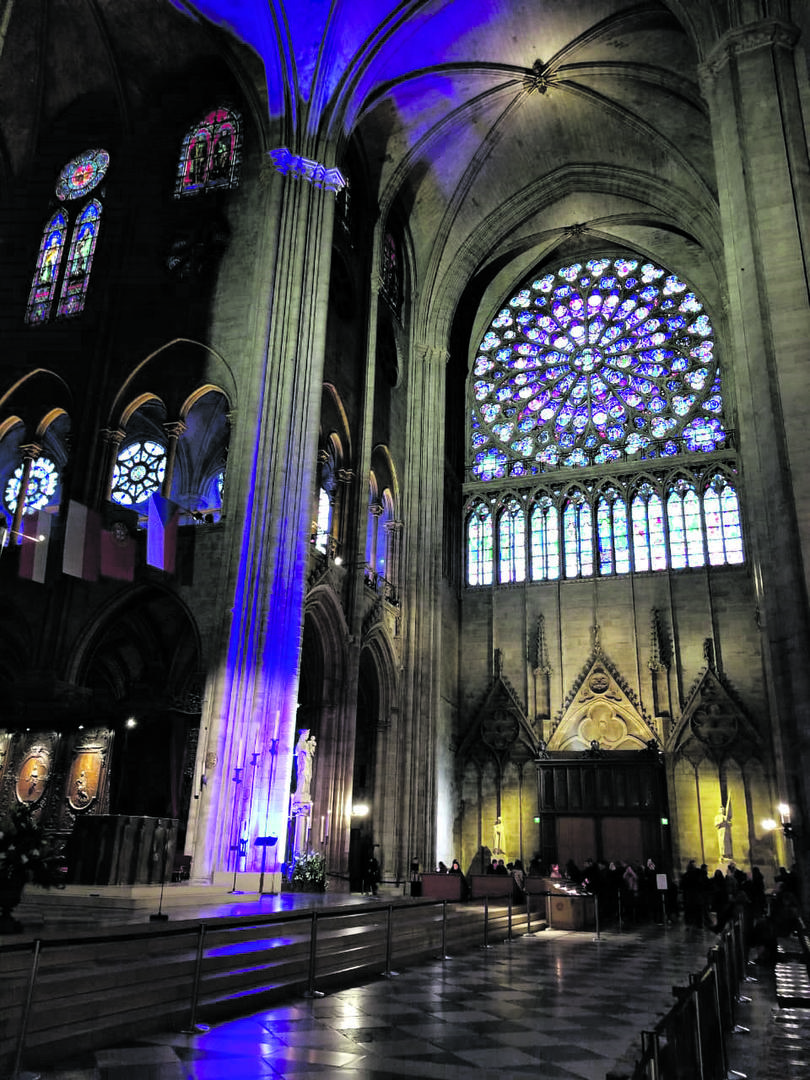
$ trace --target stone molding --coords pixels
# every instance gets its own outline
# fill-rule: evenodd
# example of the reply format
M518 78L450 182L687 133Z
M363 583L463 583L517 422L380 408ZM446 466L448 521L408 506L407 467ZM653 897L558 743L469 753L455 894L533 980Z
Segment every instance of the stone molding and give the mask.
M770 19L761 22L734 29L726 33L698 69L702 86L710 86L724 68L736 57L765 48L777 47L793 50L799 37L799 30L794 24L777 19Z

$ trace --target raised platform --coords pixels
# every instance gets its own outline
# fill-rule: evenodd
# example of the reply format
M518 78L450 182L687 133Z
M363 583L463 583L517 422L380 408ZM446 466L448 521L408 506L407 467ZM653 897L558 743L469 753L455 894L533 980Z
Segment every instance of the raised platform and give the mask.
M222 884L205 885L185 882L161 885L69 885L62 889L47 890L30 885L26 886L22 902L13 914L26 927L57 924L115 925L132 921L132 916L141 922L145 914L160 909L172 912L189 910L195 912L257 901L259 896L256 890L248 892L247 886L253 882L240 882L240 891L233 892Z

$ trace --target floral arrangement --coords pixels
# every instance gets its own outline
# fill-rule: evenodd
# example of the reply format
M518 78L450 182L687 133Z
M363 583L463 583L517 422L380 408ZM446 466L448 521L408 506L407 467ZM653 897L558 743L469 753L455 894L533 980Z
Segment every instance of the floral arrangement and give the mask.
M62 866L64 861L56 847L33 817L32 809L27 804L17 804L0 817L0 883L13 882L33 883L45 888L57 887L63 884Z
M326 869L326 860L322 854L314 852L297 856L294 862L291 877L291 883L294 889L302 891L323 891L327 890Z

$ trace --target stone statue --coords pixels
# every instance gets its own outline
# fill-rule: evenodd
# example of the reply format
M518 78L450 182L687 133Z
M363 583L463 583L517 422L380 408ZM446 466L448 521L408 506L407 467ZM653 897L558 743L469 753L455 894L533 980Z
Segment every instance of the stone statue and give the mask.
M313 766L313 758L317 744L314 737L310 736L309 729L302 729L295 749L296 763L296 796L299 801L309 800Z
M505 854L505 847L504 828L501 817L497 816L493 828L493 855Z
M729 799L726 807L720 807L715 817L714 822L718 837L718 856L721 861L731 861L733 857L732 842L731 803Z

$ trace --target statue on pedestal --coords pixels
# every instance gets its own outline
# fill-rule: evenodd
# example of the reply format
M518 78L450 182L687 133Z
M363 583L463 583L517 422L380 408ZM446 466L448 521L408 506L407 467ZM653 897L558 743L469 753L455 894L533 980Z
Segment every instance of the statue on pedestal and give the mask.
M497 816L493 828L493 855L505 855L505 845L504 828L501 817Z
M714 822L718 837L718 856L720 860L727 862L733 860L731 810L731 799L725 807L721 806L715 817Z
M310 788L312 777L314 753L317 745L315 738L310 736L309 729L302 729L295 749L296 765L296 801L308 801L310 797Z

